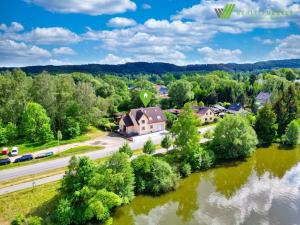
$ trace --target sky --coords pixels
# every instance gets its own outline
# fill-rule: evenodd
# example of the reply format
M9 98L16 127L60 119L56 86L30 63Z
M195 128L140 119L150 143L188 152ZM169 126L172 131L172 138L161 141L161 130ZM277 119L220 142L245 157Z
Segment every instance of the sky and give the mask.
M0 0L0 66L10 67L36 65L59 65L95 63L104 64L122 64L128 62L162 62L173 63L177 65L219 63L240 63L279 59L291 59L300 58L300 0L241 0L237 1L217 0L76 0ZM215 8L224 8L227 3L236 4L228 20L219 18L215 12ZM285 15L269 16L265 12L284 12ZM251 16L248 12L254 12L257 14Z

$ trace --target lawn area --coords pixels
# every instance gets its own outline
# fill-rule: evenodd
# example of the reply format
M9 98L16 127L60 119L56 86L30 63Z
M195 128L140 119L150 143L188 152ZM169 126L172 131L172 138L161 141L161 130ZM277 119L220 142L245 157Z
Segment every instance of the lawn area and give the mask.
M9 146L9 150L10 149L14 146L18 146L19 148L19 155L25 154L27 153L31 153L49 148L61 145L69 144L74 143L87 141L97 137L103 136L107 134L107 132L105 132L94 127L90 126L85 134L79 136L73 139L67 140L61 140L58 145L58 141L56 140L54 140L44 144L36 143L28 143L16 144L12 146Z
M56 197L58 197L58 191L62 182L60 181L55 182L36 187L16 192L6 195L0 197L0 211L1 209L0 218L0 225L7 225L18 215L22 213L25 215L30 214L38 215L44 218L47 218L56 204Z
M31 214L40 216L45 219L44 224L48 224L47 219L56 204L56 199L58 196L61 181L57 181L35 187L34 189L30 188L25 190L20 191L11 193L6 195L0 196L0 208L1 212L0 217L0 225L8 225L17 215L21 213L25 214ZM6 186L15 184L25 182L31 181L37 179L54 175L64 172L66 168L59 168L59 169L21 178L21 182L17 181L17 179L14 181L1 184L0 188ZM102 163L110 157L106 157L95 160L96 163ZM141 148L134 151L134 155L139 155L143 153ZM162 147L160 145L156 145L156 149L160 149Z
M45 158L38 159L34 159L30 161L28 161L17 163L13 163L6 165L0 166L0 170L11 168L33 164L51 160L69 156L86 153L103 149L105 147L97 146L78 146L59 153L53 155Z

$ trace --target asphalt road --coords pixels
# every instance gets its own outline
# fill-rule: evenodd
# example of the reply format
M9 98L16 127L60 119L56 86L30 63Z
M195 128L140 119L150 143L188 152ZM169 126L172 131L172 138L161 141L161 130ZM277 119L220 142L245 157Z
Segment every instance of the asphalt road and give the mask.
M47 161L45 162L15 168L6 170L0 171L0 182L28 175L36 174L44 172L50 170L67 166L71 157L66 157L60 159ZM13 192L40 185L47 183L56 181L62 179L64 174L60 174L36 180L33 182L27 182L3 188L0 189L0 195L2 195ZM134 142L129 143L130 147L134 150L141 149L144 144L150 137L155 144L160 144L162 139L166 135L166 131L163 132L150 134L137 137L132 141ZM104 149L97 151L79 155L77 156L87 156L94 160L99 158L103 158L111 155L118 150L121 145L120 143L114 146L108 147ZM199 132L204 133L215 128L215 125L207 127L199 128ZM165 151L165 149L160 149L155 152L157 153L161 153ZM207 141L207 139L202 139L201 141L202 143Z

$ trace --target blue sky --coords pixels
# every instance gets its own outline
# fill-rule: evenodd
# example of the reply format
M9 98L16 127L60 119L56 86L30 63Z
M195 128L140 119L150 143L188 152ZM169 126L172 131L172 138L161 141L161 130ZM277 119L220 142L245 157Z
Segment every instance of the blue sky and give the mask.
M138 61L155 62L167 62L181 65L201 63L253 62L272 59L300 58L300 5L298 0L285 0L281 1L269 0L256 1L248 0L233 1L215 0L198 1L194 0L105 0L2 0L0 4L0 66L10 66L80 64L92 63L115 64ZM290 12L290 16L279 16L275 17L263 16L250 17L238 15L237 10L255 10L261 12L272 10L276 12L284 10ZM236 3L235 8L230 18L225 20L217 17L214 8L224 8L226 3Z

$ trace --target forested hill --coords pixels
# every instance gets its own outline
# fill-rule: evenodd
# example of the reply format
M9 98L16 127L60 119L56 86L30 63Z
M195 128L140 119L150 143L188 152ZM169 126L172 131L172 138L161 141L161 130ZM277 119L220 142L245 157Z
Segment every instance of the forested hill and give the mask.
M24 71L29 74L35 74L40 73L43 71L47 71L50 73L62 73L81 72L95 74L111 73L126 74L150 73L155 74L162 74L168 72L178 73L199 72L208 72L216 70L221 70L229 72L242 72L264 70L268 70L280 68L300 68L300 59L290 59L288 60L274 60L251 63L238 64L234 63L222 64L202 64L182 66L178 66L173 64L165 63L151 63L141 62L129 63L117 65L102 65L98 64L76 65L50 66L52 65L44 66L30 66L20 68ZM14 68L3 68L3 66L0 70L1 71Z

